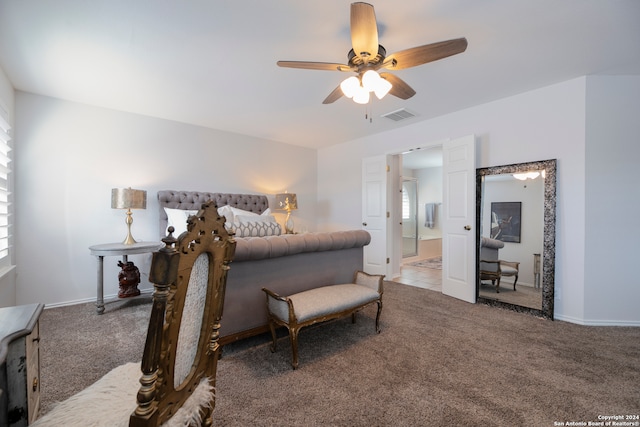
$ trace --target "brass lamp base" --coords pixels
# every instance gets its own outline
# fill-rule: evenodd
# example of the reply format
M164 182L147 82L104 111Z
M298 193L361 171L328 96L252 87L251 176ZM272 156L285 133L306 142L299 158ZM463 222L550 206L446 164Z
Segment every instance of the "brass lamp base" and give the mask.
M292 218L291 219L290 214L291 210L287 211L287 215L285 221L285 233L288 234L294 234L293 227L294 229L294 222Z
M127 235L124 241L123 240L123 244L128 245L134 244L138 242L133 238L133 237L131 233L131 225L133 221L132 217L132 213L130 209L129 208L126 214L127 216L125 221L127 225L128 231Z

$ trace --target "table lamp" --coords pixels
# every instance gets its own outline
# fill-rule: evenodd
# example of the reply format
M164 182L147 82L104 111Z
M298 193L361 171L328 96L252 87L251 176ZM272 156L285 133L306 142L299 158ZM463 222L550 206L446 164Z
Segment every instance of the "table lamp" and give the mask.
M128 232L123 244L127 245L137 243L131 233L131 225L133 221L131 209L146 209L146 191L134 189L130 188L116 188L112 189L111 205L112 209L127 209L126 216L126 223L128 228Z
M293 234L293 229L294 225L293 220L290 216L291 211L298 209L297 202L297 197L295 193L281 193L276 195L276 209L283 210L287 210L287 215L285 221L285 230L286 234Z

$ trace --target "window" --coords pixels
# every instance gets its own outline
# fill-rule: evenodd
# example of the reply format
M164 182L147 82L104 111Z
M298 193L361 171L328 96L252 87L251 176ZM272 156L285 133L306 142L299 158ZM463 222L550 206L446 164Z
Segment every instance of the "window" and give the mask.
M402 184L402 216L403 220L410 219L412 215L411 202L408 190L407 191L406 185Z
M9 117L8 110L0 102L0 269L11 266L11 247L12 243L11 228L11 194L10 187L11 157L10 153L11 149L11 131L11 127L9 123Z

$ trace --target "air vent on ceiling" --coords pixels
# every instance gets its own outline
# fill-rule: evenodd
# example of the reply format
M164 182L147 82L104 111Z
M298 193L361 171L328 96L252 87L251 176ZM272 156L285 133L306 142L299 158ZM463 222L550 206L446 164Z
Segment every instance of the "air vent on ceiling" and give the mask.
M403 108L383 115L381 116L397 122L403 120L411 118L416 116L417 115L413 113Z

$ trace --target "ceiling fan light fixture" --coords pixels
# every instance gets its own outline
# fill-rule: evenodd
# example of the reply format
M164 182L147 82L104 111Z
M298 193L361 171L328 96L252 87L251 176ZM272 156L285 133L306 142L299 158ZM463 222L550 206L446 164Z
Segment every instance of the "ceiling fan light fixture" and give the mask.
M364 86L367 91L366 97L363 93L358 96L358 103L366 103L370 97L370 92L374 92L377 98L382 99L387 93L404 100L408 99L416 94L415 90L400 78L391 73L385 72L378 74L377 70L382 68L390 70L400 70L414 67L445 58L464 52L467 47L467 40L463 37L414 47L396 52L388 56L385 48L379 44L378 33L378 26L373 5L363 2L355 2L350 5L351 15L350 23L351 43L352 47L347 54L348 64L305 61L277 61L277 66L292 68L345 72L352 71L357 73L358 77L345 80L326 97L322 104L331 104L343 95L354 100L355 92L360 85Z
M353 97L353 101L359 104L367 104L369 101L370 96L368 90L361 86L359 86L356 92Z
M391 89L392 88L392 84L387 80L383 78L379 78L379 79L374 90L375 94L378 99L382 99Z
M377 72L373 70L367 70L362 76L362 86L370 92L374 91L377 88L378 82L381 78Z
M354 76L351 76L343 81L340 85L340 87L344 95L349 98L353 98L356 93L360 87L360 82L358 78Z

